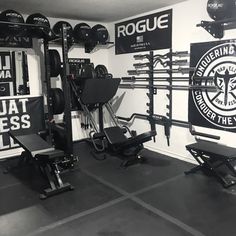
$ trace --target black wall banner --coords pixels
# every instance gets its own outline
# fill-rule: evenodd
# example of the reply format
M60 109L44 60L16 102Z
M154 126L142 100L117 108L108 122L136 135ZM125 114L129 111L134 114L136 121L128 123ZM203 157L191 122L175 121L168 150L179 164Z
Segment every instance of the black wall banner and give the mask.
M11 53L9 52L0 52L0 96L7 96L14 95L14 90L13 92L15 81L15 76L13 72L13 66L12 62Z
M32 38L24 37L6 36L8 37L1 38L0 36L0 47L6 47L23 48L32 48L33 44L32 43Z
M236 40L225 40L221 41L191 44L191 51L190 66L196 68L194 75L196 77L204 77L202 76L212 77L212 80L202 80L197 85L210 86L217 86L217 91L195 90L189 93L189 122L194 125L217 129L236 132Z
M115 24L115 48L116 54L134 53L135 52L155 50L169 48L172 46L172 9L145 16L137 18L127 21Z
M37 133L37 132L45 129L44 124L43 97L21 97L23 98L0 99L0 151L15 148L19 146L9 137L8 132L10 130L17 133L22 134Z

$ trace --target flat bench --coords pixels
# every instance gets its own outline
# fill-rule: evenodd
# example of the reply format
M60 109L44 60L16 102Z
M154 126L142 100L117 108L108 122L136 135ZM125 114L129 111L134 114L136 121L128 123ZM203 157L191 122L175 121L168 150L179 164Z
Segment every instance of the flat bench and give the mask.
M68 190L72 190L74 188L68 183L63 183L61 178L59 169L58 165L63 158L65 157L65 153L61 150L56 149L50 145L43 139L39 135L35 134L19 135L12 133L14 132L9 132L9 134L31 157L42 169L47 179L50 186L49 188L43 190L43 194L40 194L40 198L43 199L57 194Z
M201 140L195 143L186 146L187 151L188 150L198 163L199 165L184 173L189 174L197 172L199 170L209 173L216 177L225 188L228 188L236 183L236 171L233 163L236 159L236 148L234 148L220 144L208 141ZM231 174L226 174L218 169L222 166L227 168Z

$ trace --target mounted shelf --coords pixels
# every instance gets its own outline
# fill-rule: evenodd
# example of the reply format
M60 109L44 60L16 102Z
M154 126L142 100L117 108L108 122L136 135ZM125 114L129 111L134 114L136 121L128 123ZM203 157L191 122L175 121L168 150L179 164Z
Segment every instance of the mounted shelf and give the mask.
M93 53L99 50L100 49L106 49L110 48L114 46L114 42L109 42L101 43L93 42L93 41L85 43L76 41L73 38L73 41L69 47L69 51L72 48L85 48L85 53ZM50 44L53 45L62 45L62 42L60 38L56 38L58 39L51 40Z
M21 37L34 38L43 39L48 42L59 38L49 27L41 25L24 23L18 23L10 22L0 21L0 28L15 26L19 26L22 27L22 31L19 33L15 34L11 34L7 35L7 32L4 32L2 36L6 35L5 34L9 37L9 36L14 37ZM29 32L32 30L37 30L40 36L31 36L33 35ZM0 36L1 38L1 33Z
M219 38L220 39L224 37L224 31L226 30L235 29L236 27L236 18L228 18L230 19L226 19L217 21L201 21L201 23L196 25L198 26L196 27L201 27L205 29L208 32L215 38Z
M23 28L22 32L18 35L12 35L15 36L21 37L36 38L41 38L53 45L62 45L62 37L56 35L49 27L35 24L19 23L12 23L10 22L0 21L0 27L12 26L17 25L15 26L20 26ZM86 53L92 53L100 49L107 49L113 46L114 46L114 42L107 42L101 43L92 41L85 43L79 42L72 38L71 47L84 47ZM35 30L37 29L40 33L40 37L36 37L31 35L30 30Z

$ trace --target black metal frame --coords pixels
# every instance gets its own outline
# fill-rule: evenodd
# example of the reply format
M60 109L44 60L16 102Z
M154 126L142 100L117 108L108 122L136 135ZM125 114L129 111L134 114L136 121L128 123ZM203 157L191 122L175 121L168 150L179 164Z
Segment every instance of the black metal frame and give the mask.
M24 30L33 29L37 29L41 30L43 34L42 36L44 49L45 79L47 98L47 105L48 111L47 109L48 129L48 141L53 144L53 129L56 129L56 125L54 124L52 104L52 99L50 94L51 84L50 72L49 51L49 43L53 41L59 41L62 39L63 64L62 73L61 72L62 77L62 82L63 90L65 98L65 115L64 113L65 121L64 132L67 140L67 144L66 148L65 153L66 160L63 161L67 163L67 167L73 167L73 163L78 159L73 157L73 151L72 131L71 120L71 108L70 87L68 83L69 74L68 51L66 25L62 24L62 36L61 38L55 35L53 31L49 27L45 26L32 24L22 23L17 23L17 25L24 26ZM55 166L55 169L58 163L49 161L44 163L46 169L54 169L53 166ZM0 25L16 25L16 23L6 22L0 21ZM57 177L57 173L54 171L55 176L59 185L59 193L60 191L60 186L61 180ZM49 181L51 185L52 192L56 191L53 184ZM49 174L49 172L45 170L45 173L49 179L52 178ZM50 195L50 191L46 191L45 194ZM70 163L67 161L70 160ZM67 188L67 186L64 187Z
M12 65L12 73L14 77L13 86L14 95L17 95L17 91L18 87L17 89L16 78L16 65L15 61L16 57L15 52L13 52L11 53L12 59L11 61Z
M68 80L70 76L69 65L68 56L68 52L67 33L67 29L65 24L63 24L62 29L62 48L63 60L62 79L62 84L65 102L64 118L65 124L65 130L66 134L67 146L65 151L68 156L73 160L73 147L72 130L71 111L71 103L70 86L68 82Z
M62 58L63 56L62 65L61 77L62 81L62 88L64 96L65 103L64 116L64 120L63 127L57 125L54 121L53 108L52 99L50 94L51 84L50 70L49 55L49 42L56 38L50 39L45 39L44 42L45 67L45 78L47 93L48 115L48 122L49 138L52 143L54 143L53 136L53 131L62 132L66 139L66 143L65 150L66 155L71 161L72 166L75 161L77 161L77 157L74 157L73 150L72 126L71 115L71 103L70 86L67 79L70 79L69 63L68 54L69 48L68 50L67 33L67 29L64 23L61 30L62 34Z
M236 27L236 18L229 18L227 19L215 21L201 21L201 23L196 25L198 26L196 27L201 27L203 28L215 38L219 38L220 39L224 37L224 31L226 30L235 29Z
M59 166L60 166L66 162L65 158L65 154L62 150L57 150L51 146L38 135L27 135L19 136L9 131L9 134L25 151L22 152L20 160L19 165L23 162L30 163L31 161L37 165L46 178L48 182L49 188L44 189L40 196L41 200L58 194L69 190L73 190L75 188L71 184L67 183L63 183L60 174L60 170ZM37 143L39 150L37 150L28 143L33 142Z

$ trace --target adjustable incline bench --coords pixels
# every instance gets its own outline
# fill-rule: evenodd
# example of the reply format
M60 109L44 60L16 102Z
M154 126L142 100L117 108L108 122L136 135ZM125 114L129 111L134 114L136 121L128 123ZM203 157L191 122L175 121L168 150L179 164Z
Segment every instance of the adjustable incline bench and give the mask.
M123 155L126 157L123 163L122 162L122 166L128 166L137 162L137 161L141 162L145 159L140 155L139 154L140 152L143 148L143 143L150 141L156 134L156 131L150 131L143 133L139 135L128 138L125 136L124 132L120 127L117 126L113 127L105 128L104 131L105 136L108 141L109 144L112 151Z
M120 78L113 78L111 79L90 79L84 80L82 88L78 94L75 82L71 81L72 90L77 98L80 105L89 118L94 131L91 139L95 140L98 139L103 140L107 140L108 144L108 150L106 147L106 151L111 151L118 154L122 154L125 158L124 159L123 166L127 166L133 164L138 161L138 162L142 161L142 157L138 154L143 148L143 143L149 141L156 135L156 131L150 131L133 137L129 129L120 126L109 102L113 98L117 91L120 83ZM97 104L100 106L105 106L111 118L111 121L116 125L111 127L99 129L95 121L88 110L88 106L92 105ZM128 131L132 137L127 138L124 133ZM102 123L103 127L103 120L98 123ZM95 144L95 142L92 143Z
M198 163L199 165L184 173L189 174L194 173L200 170L208 174L215 176L222 185L226 188L230 187L236 183L236 170L233 163L236 159L236 148L234 148L223 145L208 141L201 140L195 143L186 146L187 151L188 150ZM221 171L219 167L225 167L232 175L227 174Z
M37 134L17 135L10 131L9 134L25 151L40 167L43 171L47 179L50 186L49 188L43 190L43 194L40 194L40 198L43 199L60 193L69 190L73 190L73 186L68 183L63 183L63 182L60 176L60 171L58 166L65 157L65 153L63 151L56 149L51 146Z

